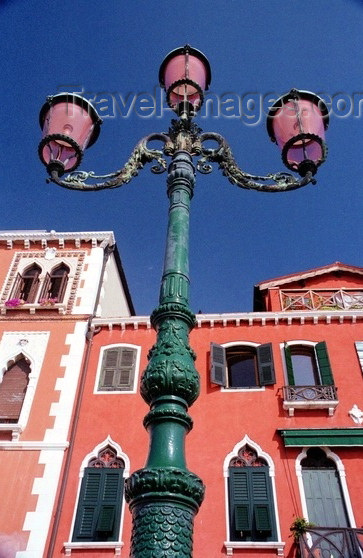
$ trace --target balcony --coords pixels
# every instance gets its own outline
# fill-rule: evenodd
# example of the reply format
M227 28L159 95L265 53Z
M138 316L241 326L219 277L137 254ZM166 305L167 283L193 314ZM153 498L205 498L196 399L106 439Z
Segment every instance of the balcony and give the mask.
M334 311L351 310L363 310L363 291L354 289L343 289L331 290L315 289L317 290L305 289L297 290L284 290L280 292L281 302L281 307L283 311L297 311L295 310L312 311L316 310L325 311L330 310Z
M329 416L332 416L338 403L337 388L333 385L311 385L309 386L283 386L283 408L289 412L289 416L294 416L295 409L328 409Z
M363 554L363 529L343 528L331 528L315 527L307 530L304 534L299 537L298 546L298 554L299 558L362 558Z

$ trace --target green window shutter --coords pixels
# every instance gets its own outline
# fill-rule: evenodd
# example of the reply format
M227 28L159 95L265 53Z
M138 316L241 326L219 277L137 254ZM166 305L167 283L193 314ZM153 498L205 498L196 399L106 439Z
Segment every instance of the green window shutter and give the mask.
M271 531L272 528L269 505L265 504L256 504L254 507L254 514L256 526L256 531Z
M271 482L268 466L256 467L246 466L248 467L229 467L229 474L230 518L230 536L231 540L273 540L277 536L276 531Z
M293 386L295 385L294 375L293 370L290 346L284 345L285 360L287 372L288 385Z
M93 536L95 525L97 518L97 503L98 505L102 476L102 469L90 468L86 468L84 472L79 499L73 537L73 541L89 540L93 540Z
M236 531L241 531L239 532L247 531L251 531L252 525L251 518L250 509L248 504L238 504L234 506L235 522L235 527Z
M226 384L226 359L225 348L222 346L212 342L210 346L210 382L218 385L225 386Z
M101 468L87 467L84 472L78 504L73 536L72 541L93 541L106 540L110 541L117 540L120 518L123 489L123 468Z
M128 391L133 388L136 364L137 350L122 346L109 349L105 349L102 362L98 391Z
M330 364L325 341L316 344L315 349L319 367L321 383L323 385L334 385L334 383Z
M272 344L270 343L260 345L256 348L258 365L259 380L261 386L266 385L272 385L276 383L275 376L272 349Z
M114 524L115 518L115 506L110 505L106 505L101 508L96 527L96 531L105 533L112 532Z

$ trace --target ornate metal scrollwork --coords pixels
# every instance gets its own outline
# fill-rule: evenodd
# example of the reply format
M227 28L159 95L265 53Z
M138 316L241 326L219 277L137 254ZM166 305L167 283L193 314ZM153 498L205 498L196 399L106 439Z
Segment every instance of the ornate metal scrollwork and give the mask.
M168 133L153 133L139 141L128 160L122 168L112 173L104 175L98 175L91 171L75 171L61 179L57 170L53 171L49 180L65 188L83 191L97 190L117 188L131 181L147 163L157 162L151 168L152 173L160 174L167 170L167 162L164 157L169 157L180 151L186 151L192 156L201 156L197 163L197 170L203 174L209 174L213 169L212 163L217 163L223 174L232 183L242 188L268 192L278 192L294 190L308 184L316 182L311 172L307 172L305 176L299 179L286 172L272 173L265 176L254 175L244 172L238 165L235 160L230 147L224 138L220 134L209 132L204 133L197 125L189 120L173 120ZM160 141L164 144L162 149L152 149L147 145L152 141ZM211 140L217 143L217 148L204 147L203 143ZM87 183L88 180L96 181L92 183ZM99 178L103 182L97 182Z
M151 168L152 172L159 174L163 172L167 169L167 161L164 159L162 150L148 148L149 141L162 141L164 144L164 151L170 143L170 139L166 134L156 133L148 136L139 141L128 160L122 168L112 173L104 175L97 175L92 171L74 171L62 179L60 179L57 172L53 172L49 180L65 188L83 191L97 190L117 188L131 181L132 178L138 175L139 171L143 168L145 164L155 161L158 163ZM95 180L103 178L104 182L87 183L88 179Z
M223 175L227 177L230 182L242 188L270 192L279 192L293 190L311 183L316 184L311 172L307 172L306 176L300 179L296 179L293 175L283 172L269 174L265 176L252 175L243 171L237 164L234 158L230 147L224 138L220 134L207 132L200 135L201 149L202 156L197 163L197 170L203 174L209 174L212 170L211 162L218 163L219 167L222 171ZM202 143L213 139L217 144L217 148L205 148Z

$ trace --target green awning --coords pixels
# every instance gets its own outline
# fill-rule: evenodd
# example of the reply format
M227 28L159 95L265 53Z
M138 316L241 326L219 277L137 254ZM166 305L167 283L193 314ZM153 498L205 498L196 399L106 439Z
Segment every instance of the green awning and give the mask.
M336 446L348 446L352 447L359 446L363 446L363 428L356 428L319 429L279 429L278 431L282 437L285 445L290 447L315 446L327 446L331 447Z

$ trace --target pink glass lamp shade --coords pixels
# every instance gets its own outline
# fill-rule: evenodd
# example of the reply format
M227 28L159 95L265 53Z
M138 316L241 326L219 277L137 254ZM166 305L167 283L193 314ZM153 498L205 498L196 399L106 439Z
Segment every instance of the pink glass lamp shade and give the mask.
M39 146L39 155L42 162L46 165L49 172L56 170L59 175L74 170L80 164L84 150L95 142L99 134L101 121L96 111L90 102L78 95L69 93L61 93L47 99L40 112L39 120L43 133L43 138Z
M211 71L209 62L203 53L198 50L186 45L170 52L162 62L159 73L159 78L160 86L165 89L168 105L178 114L186 113L191 116L200 109L203 102L204 95L204 91L208 89L211 81Z
M306 91L291 90L289 93L278 99L270 109L267 119L267 131L272 141L276 143L282 151L282 160L287 167L303 176L309 171L315 174L318 166L325 161L326 155L325 132L329 122L328 110L323 100L313 93Z

